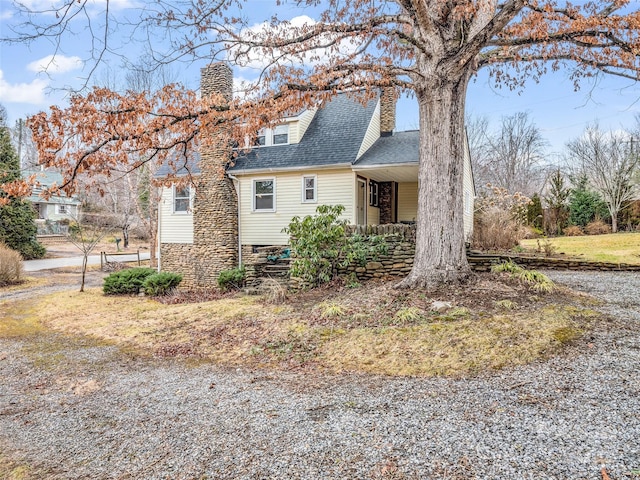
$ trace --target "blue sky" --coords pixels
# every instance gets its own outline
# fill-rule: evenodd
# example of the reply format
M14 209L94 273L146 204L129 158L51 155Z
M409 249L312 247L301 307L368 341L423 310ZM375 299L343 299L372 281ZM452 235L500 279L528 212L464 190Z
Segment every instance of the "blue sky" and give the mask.
M580 135L586 125L597 120L603 129L632 128L635 124L635 114L640 111L640 86L628 80L611 77L584 80L581 90L576 92L567 72L561 71L546 76L537 84L530 80L522 91L497 90L491 86L486 74L482 72L470 83L467 101L467 111L474 115L488 116L492 128L497 128L501 117L526 110L550 144L549 157L561 150L565 142ZM89 69L82 60L90 57L88 36L81 30L64 37L61 51L53 64L51 58L55 51L55 45L43 39L28 46L0 44L0 101L7 109L11 125L18 118L46 109L53 104L65 106L64 86L81 87ZM397 130L417 129L418 125L417 105L411 100L401 100L398 105ZM0 37L10 36L11 29L23 20L12 13L11 0L0 0ZM178 67L177 80L193 88L197 88L199 68L205 65L199 64ZM269 17L277 8L269 1L251 1L251 16L258 23ZM135 0L112 0L112 9L117 14L125 14ZM123 52L135 60L139 54L134 45L128 44ZM29 0L25 3L35 6L51 4L57 0ZM121 73L119 61L114 59L112 75ZM250 70L244 69L235 74L250 79ZM102 8L101 0L93 0L96 10ZM98 81L106 75L103 70L95 77ZM283 13L283 7L278 7L278 13Z

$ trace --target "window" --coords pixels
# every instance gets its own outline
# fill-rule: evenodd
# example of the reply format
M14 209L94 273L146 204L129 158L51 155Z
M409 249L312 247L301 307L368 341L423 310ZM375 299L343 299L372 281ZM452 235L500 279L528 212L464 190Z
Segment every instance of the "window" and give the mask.
M315 175L311 176L302 176L302 203L315 203L317 200L317 195L316 176Z
M253 192L254 196L253 211L275 211L275 179L253 180Z
M259 147L266 146L285 145L289 143L289 124L281 124L272 129L270 128L262 128L257 134L254 146Z
M189 185L184 187L174 187L174 213L188 213L190 209L190 189Z
M283 124L285 125L280 125L276 126L273 130L273 145L279 145L288 143L289 126L288 124Z
M370 192L369 190L370 196L369 202L370 206L378 207L379 205L379 185L378 183L374 181L370 181L369 184Z
M69 213L67 207L67 205L61 204L57 204L56 207L56 213L61 215L65 215Z

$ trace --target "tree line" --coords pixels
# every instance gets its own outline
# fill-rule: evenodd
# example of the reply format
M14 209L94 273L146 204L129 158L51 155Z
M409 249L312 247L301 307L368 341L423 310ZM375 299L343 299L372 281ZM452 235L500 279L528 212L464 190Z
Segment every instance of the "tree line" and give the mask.
M467 118L468 136L477 191L481 199L492 194L495 187L513 194L520 193L530 198L528 222L542 233L554 235L562 234L570 225L584 229L590 223L598 220L609 223L612 233L621 228L637 228L640 223L640 213L633 208L636 202L640 202L640 151L639 147L640 117L634 127L615 131L605 131L595 122L587 126L579 136L566 142L560 155L548 156L548 144L541 131L527 112L519 112L502 118L495 129L491 129L487 117Z

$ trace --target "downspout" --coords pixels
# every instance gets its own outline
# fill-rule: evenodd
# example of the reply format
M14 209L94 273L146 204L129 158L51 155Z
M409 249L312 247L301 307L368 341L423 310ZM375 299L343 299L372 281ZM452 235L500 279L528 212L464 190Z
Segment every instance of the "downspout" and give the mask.
M227 175L234 183L237 195L237 207L238 243L238 266L241 267L242 265L242 253L241 230L241 188L239 179L233 175L227 172Z
M163 196L161 191L159 197L157 213L157 221L156 244L156 251L152 253L157 255L157 271L161 273L161 225Z

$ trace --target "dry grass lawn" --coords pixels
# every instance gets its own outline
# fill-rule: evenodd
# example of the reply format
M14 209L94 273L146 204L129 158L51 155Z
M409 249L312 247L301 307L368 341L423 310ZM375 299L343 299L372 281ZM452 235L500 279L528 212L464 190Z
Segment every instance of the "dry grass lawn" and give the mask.
M548 239L555 248L556 253L560 253L570 256L591 261L634 264L640 264L640 232L633 233L618 233L614 234L552 238ZM527 239L520 242L521 246L529 250L536 250L538 247L536 239Z
M225 365L240 365L252 368L305 368L331 372L354 371L390 375L439 376L465 376L529 362L554 354L589 330L598 316L582 298L560 290L550 294L537 294L506 275L486 274L469 286L437 292L394 290L392 281L372 283L356 288L348 288L338 284L289 297L283 304L274 305L259 297L238 296L200 303L166 305L149 298L104 296L98 288L84 292L66 292L0 306L5 321L0 324L0 336L23 336L52 330L121 346L124 350L161 357L181 357L197 361L210 361ZM433 300L449 301L452 307L437 313L430 308Z

